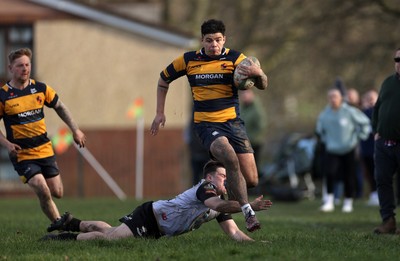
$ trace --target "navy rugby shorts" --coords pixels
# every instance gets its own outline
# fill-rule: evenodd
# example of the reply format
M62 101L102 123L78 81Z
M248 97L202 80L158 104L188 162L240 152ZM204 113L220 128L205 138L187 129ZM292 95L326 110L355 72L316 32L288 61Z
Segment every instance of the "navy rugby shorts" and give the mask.
M56 162L56 156L52 156L46 158L30 160L25 160L18 162L12 159L11 160L13 164L14 168L17 172L22 182L27 183L31 178L37 174L41 174L47 179L52 178L59 175L59 170L58 166Z
M209 150L212 143L214 141L219 137L223 136L227 138L234 149L235 153L255 153L248 138L243 120L239 119L235 119L224 122L202 122L194 124L194 129L196 133L200 139L203 145Z

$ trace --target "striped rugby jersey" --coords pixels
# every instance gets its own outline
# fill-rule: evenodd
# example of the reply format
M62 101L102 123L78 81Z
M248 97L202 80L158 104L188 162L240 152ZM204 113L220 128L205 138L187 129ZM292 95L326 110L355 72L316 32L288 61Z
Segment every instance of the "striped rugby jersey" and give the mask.
M239 117L239 109L238 90L233 84L233 73L236 66L247 56L237 51L224 48L221 55L217 58L212 58L206 55L203 49L196 51L187 52L176 59L160 73L161 78L168 83L169 83L182 76L186 75L190 84L191 88L194 105L194 122L224 122Z
M0 118L4 119L4 124L6 131L6 137L11 142L19 145L22 149L17 155L17 161L36 159L49 157L54 155L54 153L51 142L47 136L44 113L44 106L50 107L54 107L58 100L58 96L53 88L43 83L31 79L29 85L22 90L14 88L7 83L0 90Z

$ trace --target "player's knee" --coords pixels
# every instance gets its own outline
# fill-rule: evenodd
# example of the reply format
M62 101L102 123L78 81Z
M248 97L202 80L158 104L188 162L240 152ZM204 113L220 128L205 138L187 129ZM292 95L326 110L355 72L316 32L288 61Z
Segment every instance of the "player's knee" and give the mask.
M63 192L63 186L54 186L54 185L50 187L51 195L56 198L62 198L64 193Z
M53 193L52 196L58 199L62 198L63 197L63 193L61 192L55 192L57 193Z
M63 189L61 188L59 188L52 191L52 196L59 199L63 197Z
M256 179L251 179L247 181L247 187L250 188L256 187L258 184L258 178L254 178Z
M259 178L258 180L258 175L253 175L255 174L249 175L248 172L242 172L244 178L246 182L248 188L252 188L257 186L258 184Z

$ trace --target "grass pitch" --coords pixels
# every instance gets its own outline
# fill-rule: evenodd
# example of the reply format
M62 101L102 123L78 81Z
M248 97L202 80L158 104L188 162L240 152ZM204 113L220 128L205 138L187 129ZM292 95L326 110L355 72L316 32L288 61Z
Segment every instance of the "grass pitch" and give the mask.
M159 260L230 260L325 260L398 260L400 245L400 236L384 235L378 236L372 234L372 229L380 223L378 208L365 206L364 202L356 201L353 213L343 214L338 207L334 213L322 213L318 212L319 200L294 203L275 202L272 208L266 212L259 212L258 217L262 224L262 229L249 235L259 242L251 243L238 243L231 240L224 234L215 220L205 224L199 230L173 238L162 238L158 240L148 240L131 238L115 241L100 240L84 242L79 241L57 242L41 242L37 240L43 236L49 223L41 211L36 198L24 199L13 199L1 198L0 203L0 260ZM140 203L131 199L122 202L114 198L96 199L73 199L68 198L57 201L60 211L69 211L79 218L89 220L103 220L113 225L119 225L118 219L132 210ZM235 214L234 217L240 228L244 228L244 220L242 214Z

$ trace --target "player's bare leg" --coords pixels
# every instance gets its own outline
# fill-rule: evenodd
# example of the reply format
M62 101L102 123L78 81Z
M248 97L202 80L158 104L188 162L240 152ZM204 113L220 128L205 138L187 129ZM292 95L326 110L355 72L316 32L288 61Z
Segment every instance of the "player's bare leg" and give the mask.
M225 137L220 137L212 143L210 150L212 154L223 164L226 169L227 177L227 188L228 194L230 198L237 201L242 205L248 203L247 191L246 187L245 180L240 172L239 162L235 152Z
M81 221L79 226L79 230L82 232L94 232L92 231L104 232L111 228L111 225L103 221Z
M232 199L238 201L241 207L246 220L246 224L247 230L251 232L260 229L260 224L256 218L255 213L248 202L247 190L246 186L246 182L240 170L239 161L235 152L226 137L219 137L212 143L210 149L213 156L223 164L226 169L227 177L227 188L229 199Z
M246 181L247 187L248 188L252 188L257 186L258 184L258 172L257 167L253 153L244 153L242 154L237 154L238 160L239 158L240 169L242 174Z
M28 181L29 186L30 186L38 197L40 204L41 208L44 213L49 219L52 222L56 221L60 216L58 209L52 198L50 189L49 188L47 184L45 179L42 174L37 174Z
M52 178L46 179L47 184L50 190L52 196L59 199L63 197L63 193L64 193L62 180L60 175L59 175Z
M77 240L84 240L103 239L110 240L123 238L132 237L133 235L132 231L130 230L128 226L123 223L117 227L107 227L103 226L106 224L108 225L107 223L99 221L91 221L85 222L87 221L82 221L81 225L84 222L87 224L83 225L89 229L99 229L102 231L94 231L85 233L81 233L77 235ZM94 222L99 222L97 223Z

